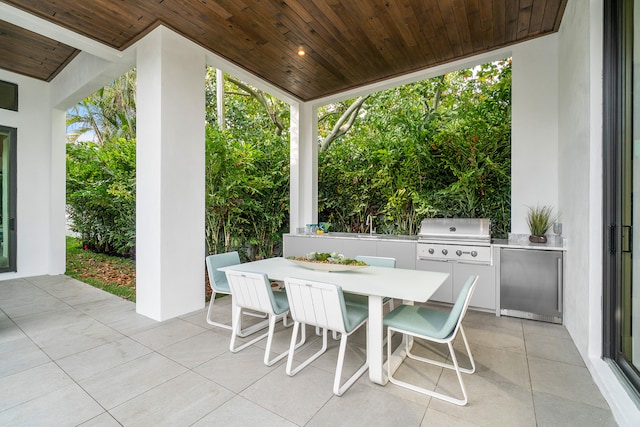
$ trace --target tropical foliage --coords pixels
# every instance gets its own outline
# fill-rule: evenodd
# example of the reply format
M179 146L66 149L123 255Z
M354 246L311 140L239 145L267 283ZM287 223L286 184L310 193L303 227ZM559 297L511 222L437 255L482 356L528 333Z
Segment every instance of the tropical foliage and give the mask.
M363 231L366 215L376 215L378 232L415 234L421 218L440 216L491 217L495 236L506 236L510 228L510 175L511 61L501 61L376 93L356 99L324 106L319 111L319 197L319 220L330 223L334 231ZM280 255L281 234L288 230L289 180L289 105L229 76L225 77L225 127L218 126L215 96L215 71L209 70L206 83L206 241L209 254L238 249L246 260ZM127 75L86 100L70 116L75 134L68 146L68 205L72 223L87 245L100 251L130 254L135 246L135 105L130 94L134 92L131 76ZM82 142L82 129L90 129L96 136L92 142ZM120 114L113 114L112 106L121 101L127 104ZM123 90L124 96L112 94Z

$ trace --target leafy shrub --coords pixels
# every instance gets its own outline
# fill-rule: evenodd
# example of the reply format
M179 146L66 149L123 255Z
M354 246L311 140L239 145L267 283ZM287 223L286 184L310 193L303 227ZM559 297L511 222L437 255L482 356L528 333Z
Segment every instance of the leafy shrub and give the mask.
M67 208L72 230L78 233L81 237L83 244L95 252L128 256L135 255L135 171L136 155L135 140L118 139L105 141L102 145L91 142L78 142L67 145Z

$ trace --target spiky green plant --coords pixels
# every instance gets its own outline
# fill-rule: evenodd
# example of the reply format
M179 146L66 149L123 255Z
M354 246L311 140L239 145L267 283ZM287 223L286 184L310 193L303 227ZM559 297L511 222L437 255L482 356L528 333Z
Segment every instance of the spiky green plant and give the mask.
M544 236L558 218L558 215L553 213L553 207L549 206L536 206L535 208L530 206L527 218L527 222L532 236Z

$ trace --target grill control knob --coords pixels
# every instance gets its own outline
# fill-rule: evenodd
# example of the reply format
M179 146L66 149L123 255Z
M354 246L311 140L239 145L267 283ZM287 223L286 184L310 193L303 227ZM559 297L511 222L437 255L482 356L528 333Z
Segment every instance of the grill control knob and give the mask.
M448 250L446 249L442 249L442 253L443 255L447 255L448 254Z
M434 250L433 248L429 248L428 250L429 254L432 254L433 255L435 251Z
M472 257L476 257L478 255L477 251L471 251L471 255Z
M460 250L456 250L456 254L457 256L461 256L462 255L462 251Z

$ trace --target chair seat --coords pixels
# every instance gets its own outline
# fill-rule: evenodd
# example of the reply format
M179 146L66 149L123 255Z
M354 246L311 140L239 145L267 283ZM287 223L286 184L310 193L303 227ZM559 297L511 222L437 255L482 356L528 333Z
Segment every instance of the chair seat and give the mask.
M350 306L356 306L364 308L368 308L368 296L364 295L355 294L344 292L345 303ZM386 303L392 298L386 297L383 299L383 303Z
M368 317L368 308L366 307L362 308L362 307L346 305L346 320L345 325L347 333L349 333L355 329L359 325Z
M456 325L455 323L448 322L451 313L420 306L406 305L401 305L384 317L384 325L412 333L431 337L439 339L444 339L451 335Z
M281 314L289 310L289 304L286 293L283 289L283 291L277 291L273 292L273 297L275 303L273 307L275 314Z

